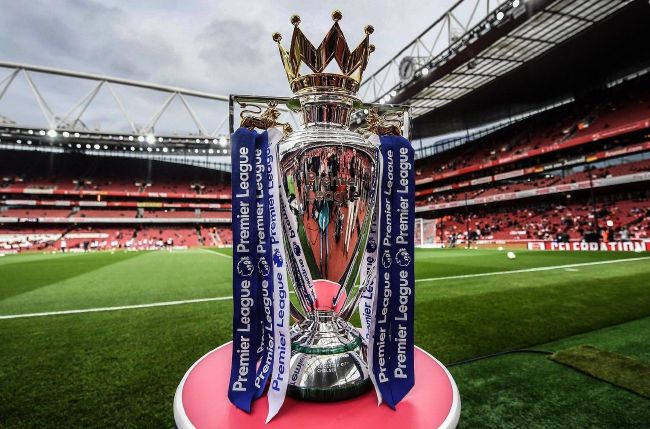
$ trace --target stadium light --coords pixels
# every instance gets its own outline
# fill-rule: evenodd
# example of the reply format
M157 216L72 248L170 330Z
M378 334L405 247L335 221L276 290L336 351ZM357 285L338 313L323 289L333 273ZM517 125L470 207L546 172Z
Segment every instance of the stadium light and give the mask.
M85 148L86 146L86 149L90 149L91 147L91 145L90 144L86 144Z
M514 0L512 4L513 9L514 8L516 8L520 5L520 1L518 0Z
M30 145L32 144L32 141L31 140L27 140L27 144Z
M364 109L363 112L363 113L367 115L368 113L369 115L369 110L368 109Z
M134 139L134 137L133 136L129 136L128 139L129 141L133 141Z
M145 139L148 144L154 144L156 140L154 135L150 133L151 134L147 134L146 139Z
M21 141L23 140L19 139L15 141L17 142L16 143L20 144L23 142Z
M148 147L147 150L148 152L152 152L152 148L150 147Z
M422 75L425 76L429 73L429 69L426 67L424 67L421 71Z
M159 142L163 142L163 138L161 137L159 137L158 140Z
M74 137L78 138L80 135L77 131L74 135Z
M132 145L130 148L131 151L135 151L135 149Z
M145 139L144 136L138 136L137 138L138 142L144 142Z
M500 21L504 18L505 14L501 11L500 11L496 14L496 18L499 22Z
M65 131L62 134L64 138L68 138L70 136L69 132Z
M81 144L77 143L76 146L77 149L80 149L81 148Z
M394 90L393 89L390 93L391 98L392 97L395 97L397 94L398 93Z
M95 151L96 150L100 149L100 145L96 144L94 146Z
M221 136L219 139L219 143L221 147L225 147L227 144L227 138L225 136Z
M163 147L162 151L165 153L169 152L167 151L169 150L165 147Z
M196 143L200 143L200 139L197 138L195 141Z
M213 154L214 152L214 151L211 147L208 151L209 154Z
M44 135L47 133L43 130L40 130L39 133L42 137Z

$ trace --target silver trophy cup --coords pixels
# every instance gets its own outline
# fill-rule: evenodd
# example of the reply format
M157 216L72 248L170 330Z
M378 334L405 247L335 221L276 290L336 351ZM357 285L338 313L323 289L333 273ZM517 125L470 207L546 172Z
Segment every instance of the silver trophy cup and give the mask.
M282 211L288 269L295 292L291 305L292 327L292 355L290 364L288 394L296 398L315 401L336 401L359 395L371 387L367 358L367 345L356 328L349 322L364 288L355 286L369 233L377 197L379 174L379 147L367 139L368 134L401 134L402 129L408 129L408 106L364 105L356 97L362 73L374 48L369 42L369 35L374 31L370 25L365 28L365 38L354 51L350 51L338 23L343 16L336 10L332 15L335 22L317 49L310 43L299 28L300 19L296 14L290 18L294 28L289 52L280 45L281 35L274 34L294 97L279 98L231 96L231 131L236 104L241 108L241 127L264 129L282 125L286 136L279 143L276 159L281 176L281 191L285 196ZM294 132L290 125L278 121L284 114L300 116L298 130ZM304 292L309 281L317 294L317 303L309 302ZM342 73L324 73L325 69L332 60L336 61ZM368 127L351 131L350 126L352 118L358 126L365 117ZM308 67L314 73L300 74L301 65ZM299 237L299 244L289 242L288 236ZM300 260L307 266L307 270L301 270Z
M301 248L297 251L304 255L318 298L316 309L300 299L302 311L294 307L292 313L298 321L292 328L292 353L288 393L297 398L322 401L339 400L354 396L368 389L371 385L368 371L366 345L355 327L348 322L356 306L359 290L354 288L367 239L375 203L378 178L378 148L358 133L350 131L349 124L355 100L351 96L327 93L313 93L299 96L302 111L304 127L285 138L279 145L279 170L282 174L281 185L290 207L283 209L283 215L293 217L293 222L283 222L285 226L293 223L297 230L285 233L296 234L300 239ZM299 268L295 249L285 248L294 286L306 281ZM297 296L302 296L301 291L297 290Z

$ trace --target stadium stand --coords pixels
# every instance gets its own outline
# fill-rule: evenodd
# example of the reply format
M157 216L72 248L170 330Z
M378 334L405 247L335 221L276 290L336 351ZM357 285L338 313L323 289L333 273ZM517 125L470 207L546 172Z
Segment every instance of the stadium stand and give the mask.
M17 153L11 151L1 151L0 157L0 251L52 250L67 250L151 249L170 247L221 246L233 243L230 228L230 195L229 174L200 168L148 160L95 157L72 154Z
M647 239L650 233L650 196L645 187L650 180L650 101L649 78L639 80L590 95L581 101L575 101L530 117L458 147L418 161L416 165L418 189L417 194L418 216L437 219L435 229L430 222L424 230L425 242L449 243L462 240L504 241L535 240L618 240Z

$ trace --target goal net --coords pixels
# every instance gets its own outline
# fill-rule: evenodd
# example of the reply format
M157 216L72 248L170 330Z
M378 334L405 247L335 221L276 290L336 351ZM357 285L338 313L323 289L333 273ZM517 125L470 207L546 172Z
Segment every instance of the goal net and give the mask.
M415 218L415 245L419 247L441 247L441 240L437 233L437 219L433 219Z

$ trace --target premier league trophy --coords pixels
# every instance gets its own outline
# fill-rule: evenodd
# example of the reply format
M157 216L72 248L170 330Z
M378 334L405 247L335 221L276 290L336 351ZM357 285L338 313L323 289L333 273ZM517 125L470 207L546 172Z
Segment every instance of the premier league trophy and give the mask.
M413 386L413 256L414 190L413 149L401 133L408 128L408 108L402 106L366 105L356 97L363 72L375 47L368 41L374 27L365 26L365 37L354 50L350 50L338 22L343 17L339 11L333 12L334 25L317 48L312 45L299 28L300 19L296 14L290 18L294 28L289 51L283 49L279 32L274 34L294 97L288 99L240 96L231 97L231 126L235 103L241 108L241 127L233 134L233 183L234 283L233 354L229 399L240 408L249 412L251 401L262 395L268 383L270 418L279 410L286 393L295 398L312 401L339 401L359 395L375 385L379 398L394 407ZM300 128L294 132L288 124L279 122L282 114L300 114ZM361 314L361 331L348 322L358 306ZM340 73L324 72L333 61L340 67ZM365 118L365 127L351 131L351 120L357 125ZM288 296L289 281L295 290L295 300Z
M279 169L282 174L282 191L287 197L290 207L282 215L291 218L282 221L288 227L287 236L300 238L293 242L286 240L289 267L305 316L295 308L292 312L300 322L292 327L292 352L288 393L297 398L322 401L339 400L355 396L371 387L367 363L367 349L357 329L347 321L353 313L358 293L352 294L366 244L375 203L378 178L378 148L358 133L350 131L350 121L362 72L374 47L368 43L373 29L368 25L365 30L366 37L354 51L350 52L339 26L335 23L318 50L305 49L309 43L298 27L300 19L295 15L291 20L296 27L292 41L291 55L282 48L280 35L276 33L273 38L278 43L291 88L300 103L304 127L288 136L279 145ZM328 60L333 58L340 66L343 74L322 73ZM307 54L301 58L315 73L299 76L298 52ZM308 290L310 280L317 290L317 302L312 304ZM338 21L342 14L335 12L333 18Z

